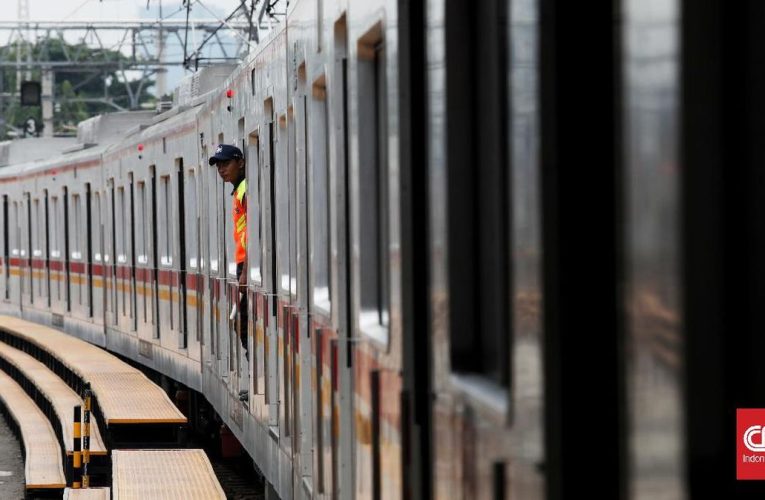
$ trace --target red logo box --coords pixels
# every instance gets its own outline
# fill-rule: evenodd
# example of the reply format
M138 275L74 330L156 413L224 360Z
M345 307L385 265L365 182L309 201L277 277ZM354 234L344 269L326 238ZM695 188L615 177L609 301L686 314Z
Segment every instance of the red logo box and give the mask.
M737 409L737 454L736 458L737 466L737 480L765 480L765 409Z

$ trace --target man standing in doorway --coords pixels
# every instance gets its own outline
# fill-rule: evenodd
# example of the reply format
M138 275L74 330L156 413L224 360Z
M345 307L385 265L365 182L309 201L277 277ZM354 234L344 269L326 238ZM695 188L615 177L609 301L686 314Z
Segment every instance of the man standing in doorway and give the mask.
M246 271L247 267L247 199L246 195L247 191L245 161L241 150L233 145L221 144L216 148L214 156L209 158L209 164L216 167L220 176L224 182L229 182L234 186L232 207L233 227L233 235L235 246L235 256L239 293L239 335L247 359L249 362L247 326L248 322L247 293L246 287L247 283ZM242 401L246 401L248 397L248 390L242 390L239 395Z

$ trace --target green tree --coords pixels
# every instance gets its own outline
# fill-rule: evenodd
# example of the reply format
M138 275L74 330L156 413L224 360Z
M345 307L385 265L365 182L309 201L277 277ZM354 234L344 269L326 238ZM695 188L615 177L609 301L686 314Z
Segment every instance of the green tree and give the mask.
M109 61L115 65L109 69L89 69L86 65L79 66L75 65L54 69L54 94L55 98L54 117L54 135L73 135L78 122L91 116L120 109L129 109L131 105L126 85L119 77L123 73L117 68L126 66L129 61L127 57L118 51L112 50L93 49L83 44L69 44L57 38L32 45L32 58L36 61ZM14 127L21 130L25 121L31 117L41 122L41 107L22 107L17 96L11 98L5 97L0 108L0 114L7 125L0 132L0 139L6 139ZM8 67L0 69L0 76L3 92L17 94L19 87L16 70ZM148 80L143 86L137 100L139 105L153 104L156 98L148 92L155 82ZM15 61L18 46L14 44L0 47L0 61ZM31 80L41 81L40 68L31 69ZM134 92L138 89L137 79L129 82ZM26 72L22 70L22 81Z

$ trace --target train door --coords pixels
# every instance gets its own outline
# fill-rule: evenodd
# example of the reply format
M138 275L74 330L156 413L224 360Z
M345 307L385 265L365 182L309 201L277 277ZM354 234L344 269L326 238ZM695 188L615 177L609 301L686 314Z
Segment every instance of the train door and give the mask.
M93 239L91 187L90 183L85 183L84 204L85 214L84 225L84 259L86 287L83 299L85 307L85 312L86 316L89 320L93 318Z
M404 287L409 287L409 293L402 294L402 317L407 318L402 325L402 404L401 415L403 475L402 480L403 498L432 498L431 417L430 407L431 393L430 334L428 307L429 296L428 213L427 141L426 68L426 35L421 27L425 25L425 8L421 2L399 3L402 28L399 35L398 65L402 92L399 111L401 164L399 170L401 177L401 256L402 267L401 280Z
M84 281L83 250L83 240L84 236L83 225L82 195L79 193L71 193L70 198L70 216L69 225L72 238L69 244L70 250L70 273L71 304L73 316L83 318L85 314L84 293L86 286Z
M149 240L148 256L151 279L149 312L151 313L152 333L152 338L156 339L160 339L160 305L159 282L159 253L158 230L158 186L156 172L156 166L150 166L151 181L150 188L150 217L145 220L150 221L150 226L147 236Z
M43 228L44 234L44 246L43 250L44 264L44 271L45 293L47 307L50 311L52 304L51 271L51 247L50 243L51 235L50 213L49 206L49 194L47 188L44 191L44 203L43 210L44 224Z
M350 336L352 322L350 261L351 255L351 239L349 165L349 140L348 49L346 16L344 15L334 23L334 50L333 73L338 76L333 81L332 92L334 103L332 111L336 121L334 149L335 177L334 181L337 191L337 220L338 226L336 235L337 253L337 281L342 284L338 294L338 320L340 336L332 353L334 362L332 371L333 381L333 423L338 423L339 433L333 433L333 463L335 494L339 495L353 491L354 463L353 430L354 425L353 412L353 379L352 372L353 346Z
M162 334L166 334L165 341L175 348L178 344L177 339L173 339L172 335L176 332L177 319L174 314L173 296L176 292L174 269L174 239L173 204L172 180L170 175L159 175L157 217L158 224L159 268L160 298L159 302L160 338L162 342Z
M102 213L103 207L103 192L96 190L91 193L92 198L90 211L91 217L90 231L91 237L91 316L96 322L100 323L104 322L104 313L105 309L104 304L105 297L104 292L104 279L103 244L104 238L103 217Z
M248 333L249 359L249 390L252 395L263 394L263 325L259 322L258 301L261 295L255 295L254 291L262 291L263 284L262 273L262 252L261 187L260 173L261 169L261 154L258 130L250 133L246 140L247 170L248 188L247 201L248 233L247 238L248 264L248 282L250 283L248 299L250 322L254 327ZM251 411L255 412L255 398L250 398Z
M188 346L188 321L187 298L188 293L187 286L187 256L188 252L186 235L188 230L188 224L186 210L186 206L187 202L186 197L186 179L183 160L181 157L176 160L175 168L177 176L178 194L178 224L179 236L178 259L179 257L178 268L179 275L178 284L178 324L179 330L178 347L185 350Z
M199 172L199 261L198 265L199 273L199 318L200 324L199 328L200 336L200 361L203 368L211 357L212 316L210 314L212 306L212 296L211 277L209 268L210 246L209 235L210 231L209 209L210 189L209 185L211 169L202 168ZM207 144L202 144L201 149L201 157L199 162L203 165L207 165L208 153ZM204 136L202 132L200 140L204 141Z
M2 239L3 237L2 248L3 263L2 274L3 300L8 301L10 300L10 240L11 230L9 225L11 219L9 215L10 206L9 206L8 194L2 194L2 218L3 226Z
M126 238L129 240L125 246L125 249L128 255L126 264L127 270L129 313L128 323L129 325L129 331L137 332L138 328L137 286L136 271L136 249L135 244L137 225L135 214L135 189L134 174L129 172L128 176L129 184L128 188L129 190L126 201L128 205L125 215L126 224L125 231Z
M11 242L11 289L12 302L18 305L23 311L22 298L23 264L21 252L22 240L21 230L22 228L22 203L17 199L12 201Z
M219 319L218 308L218 295L217 291L219 286L218 275L218 240L217 199L218 195L217 172L213 167L207 171L204 194L205 198L205 211L207 224L206 239L205 245L207 249L206 261L207 288L206 292L208 297L206 311L208 322L206 329L209 335L206 341L207 351L213 360L217 360L217 327ZM207 158L209 154L205 148L203 157Z
M266 138L264 142L263 167L263 175L267 194L264 198L265 243L264 268L268 270L265 276L267 294L264 309L265 336L264 355L264 371L266 375L265 386L265 398L268 409L268 424L271 428L278 427L279 419L278 334L277 330L278 302L277 292L278 288L277 251L277 224L276 215L277 209L276 186L276 130L274 119L273 98L268 98L264 103L264 112L267 122Z
M299 476L313 482L313 439L315 422L311 419L313 403L312 378L313 377L309 318L310 290L309 279L310 257L311 253L308 235L310 207L308 192L309 164L309 121L307 99L306 67L304 62L298 69L298 90L293 103L295 110L295 184L295 230L293 234L296 236L295 269L297 300L293 323L296 328L293 336L294 342L294 362L293 375L295 383L294 397L295 401L294 409L296 428L301 430L296 440L300 461Z
M307 120L310 133L306 133L309 151L306 176L308 216L309 225L307 250L310 264L307 286L310 334L313 339L313 351L315 379L313 400L314 422L314 469L316 476L313 486L318 493L331 495L334 490L332 440L332 352L337 343L333 319L333 293L331 252L332 244L331 234L336 225L331 223L336 189L331 183L330 140L331 136L329 105L326 74L322 73L312 83L310 103Z
M104 263L106 269L105 276L108 286L105 288L107 308L106 315L108 326L116 326L118 323L118 301L117 278L117 259L116 236L116 190L114 178L108 180L108 220L108 224L104 233L109 235L109 240L106 244Z
M239 318L243 311L237 311L236 323L232 325L232 346L231 351L237 382L234 387L238 387L238 393L243 390L250 391L249 377L251 373L249 366L246 366L247 360L243 346L239 335L248 335L248 331L240 332L241 326ZM237 145L246 156L247 152L245 133L245 118L243 117L238 120L238 134ZM237 309L239 308L240 298L239 283L235 283L232 288L232 297L237 303ZM234 258L231 265L238 269L238 264ZM246 204L250 202L249 193L246 192ZM248 183L251 181L247 177L247 170L245 170L245 177ZM232 257L234 257L235 247L232 246ZM242 269L242 273L248 273L248 269ZM252 318L251 314L248 318L248 323Z
M62 314L65 309L65 299L63 285L63 281L64 271L63 267L62 244L63 218L62 201L62 193L59 191L52 194L50 198L49 228L50 256L50 274L51 278L50 297L52 312Z
M32 270L34 299L35 303L38 308L47 308L47 286L45 268L46 261L44 256L45 236L44 231L45 227L44 212L44 192L42 204L40 197L33 199L33 206L32 215L33 219L32 250Z
M290 266L292 250L290 238L291 234L290 224L292 215L290 182L292 169L291 165L292 149L291 131L294 127L290 126L292 108L287 112L279 116L276 139L278 146L276 150L276 164L274 168L276 195L276 261L277 280L276 284L277 306L276 322L278 335L278 370L282 383L279 389L279 425L281 442L287 447L286 451L291 453L292 437L292 407L291 344L290 340L291 324L290 316L291 284Z
M28 306L33 304L34 300L33 291L33 281L32 228L32 201L30 192L26 192L23 197L21 237L21 247L22 267L23 271L22 278L22 305Z
M128 253L126 249L127 239L126 233L127 229L126 224L126 198L125 187L118 184L115 188L115 213L113 219L114 225L115 240L114 244L115 250L115 270L116 322L120 329L124 331L129 331L129 324L128 322L130 305L128 300L129 294L129 275L127 271Z
M147 206L147 191L145 178L135 182L134 189L134 205L135 225L133 229L134 237L134 252L136 291L136 324L139 337L150 338L152 334L152 325L150 319L150 312L152 301L151 285L148 254L149 239L147 235L147 230L150 226L149 213Z
M185 291L186 295L185 305L186 327L185 331L186 339L186 346L190 341L196 346L200 341L201 330L200 326L201 318L199 305L201 300L199 284L200 280L199 267L199 208L198 199L199 188L197 166L186 169L184 195L184 233L185 245L184 256L186 277L184 281L186 285Z
M208 204L207 208L209 261L209 292L211 299L209 303L210 333L210 353L217 362L216 372L222 375L228 373L228 367L224 365L225 358L221 340L221 332L225 331L228 313L225 309L227 303L223 299L225 291L225 278L223 236L226 215L223 184L215 168L209 168L208 173ZM219 141L223 140L219 136Z
M70 221L69 217L70 211L70 194L68 189L65 185L63 192L63 236L64 258L64 288L65 310L68 313L72 311L71 269L70 240Z

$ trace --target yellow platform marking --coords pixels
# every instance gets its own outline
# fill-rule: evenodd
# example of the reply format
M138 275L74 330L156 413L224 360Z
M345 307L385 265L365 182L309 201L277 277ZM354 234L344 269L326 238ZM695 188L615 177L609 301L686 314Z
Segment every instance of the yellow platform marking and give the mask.
M112 454L113 481L112 486L113 500L213 500L226 498L208 458L203 450L193 449L183 450L115 450Z

